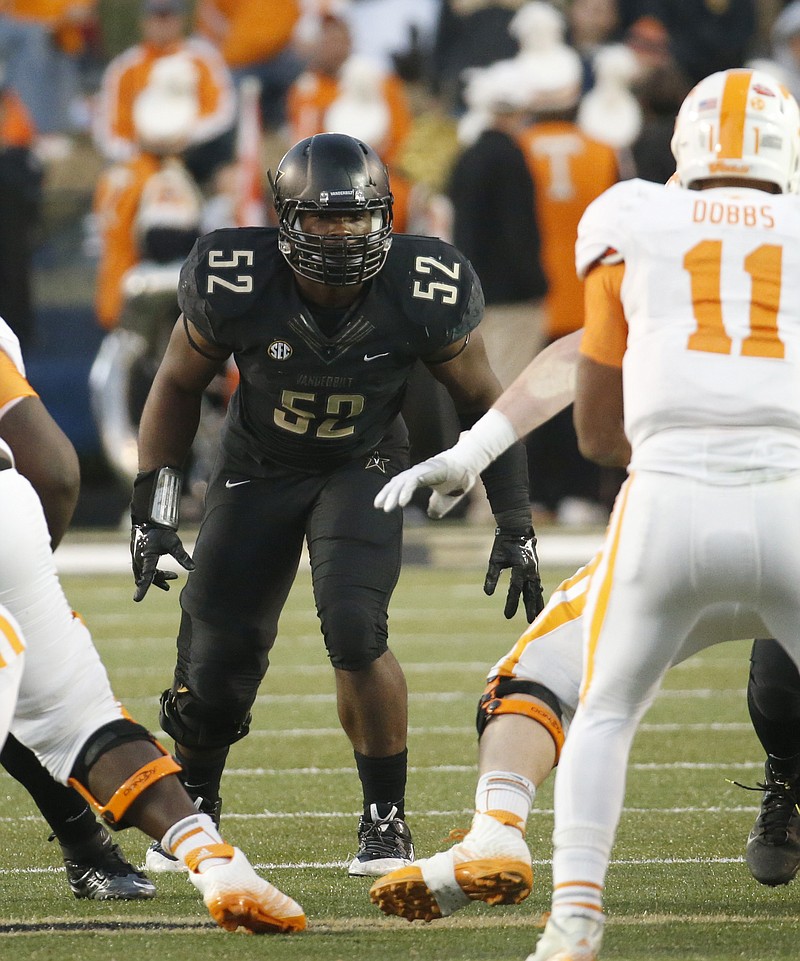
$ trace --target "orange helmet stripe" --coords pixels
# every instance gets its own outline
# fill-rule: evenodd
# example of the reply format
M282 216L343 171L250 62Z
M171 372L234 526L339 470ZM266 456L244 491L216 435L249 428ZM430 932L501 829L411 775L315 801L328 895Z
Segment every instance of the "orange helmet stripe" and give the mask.
M5 617L0 616L0 631L6 638L14 653L19 654L25 649L25 645L15 629Z
M753 71L741 71L730 71L725 81L720 109L719 152L717 157L731 159L742 158L744 142L744 126L749 90Z

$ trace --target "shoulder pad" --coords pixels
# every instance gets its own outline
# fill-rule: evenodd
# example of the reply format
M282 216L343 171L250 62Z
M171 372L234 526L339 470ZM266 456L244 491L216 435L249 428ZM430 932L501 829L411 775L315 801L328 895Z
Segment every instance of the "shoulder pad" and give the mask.
M437 238L401 234L395 236L386 264L380 275L388 282L399 286L399 301L402 311L411 322L414 339L422 353L430 353L463 337L478 325L483 316L484 298L480 282L469 260L455 247Z
M649 192L653 190L660 192L666 188L662 185L634 179L618 183L605 191L588 206L579 222L576 246L576 269L579 277L584 278L589 269L599 261L614 263L619 263L625 260L628 225L631 213L647 209Z
M247 227L221 229L199 237L181 270L178 292L178 301L181 311L212 342L225 343L224 338L220 338L221 327L228 321L241 317L254 306L272 277L280 255L277 249L277 229Z

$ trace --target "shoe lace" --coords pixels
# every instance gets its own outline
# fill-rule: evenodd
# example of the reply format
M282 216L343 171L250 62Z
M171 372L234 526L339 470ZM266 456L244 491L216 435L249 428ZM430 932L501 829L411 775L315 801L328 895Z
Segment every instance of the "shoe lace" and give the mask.
M760 812L758 818L759 826L765 839L780 842L785 841L788 822L792 816L796 814L800 815L800 809L792 786L788 783L775 779L764 782L757 782L755 786L746 785L736 781L729 782L736 786L746 790L763 792Z
M389 854L395 851L399 840L394 829L393 822L389 820L377 821L363 825L360 834L360 847L362 852L373 854Z

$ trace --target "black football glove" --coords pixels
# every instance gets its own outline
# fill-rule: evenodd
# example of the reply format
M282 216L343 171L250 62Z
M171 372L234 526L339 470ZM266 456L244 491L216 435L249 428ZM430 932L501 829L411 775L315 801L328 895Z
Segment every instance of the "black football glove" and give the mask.
M501 572L510 567L511 577L504 612L506 618L513 618L518 608L520 595L522 595L527 621L531 623L544 607L543 592L538 566L538 559L536 551L536 538L532 528L523 531L506 529L497 527L495 531L495 535L484 585L484 591L488 596L494 593Z
M139 603L144 597L152 584L164 591L169 591L169 581L176 579L177 573L157 569L160 556L170 555L188 571L194 570L195 564L184 548L177 533L180 497L182 488L182 473L176 468L165 466L154 470L140 472L135 479L131 504L131 548L132 567L136 588L133 599Z
M160 556L170 555L188 571L194 570L195 565L191 557L184 548L178 535L174 530L157 526L151 523L133 523L131 534L131 549L132 567L136 588L133 598L137 603L144 598L151 585L165 591L169 590L169 581L178 578L175 572L157 569Z

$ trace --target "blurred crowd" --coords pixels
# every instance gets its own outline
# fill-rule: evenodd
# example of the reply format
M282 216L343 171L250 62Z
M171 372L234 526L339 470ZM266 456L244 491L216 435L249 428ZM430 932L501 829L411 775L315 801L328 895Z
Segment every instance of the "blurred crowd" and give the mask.
M91 209L86 211L86 246L96 257L94 312L102 330L119 333L94 376L99 407L107 411L120 364L154 365L174 317L177 270L199 233L221 226L273 223L264 174L296 140L324 130L349 133L373 145L388 165L395 196L395 230L440 236L458 246L474 263L486 293L485 337L492 365L505 387L544 345L583 324L582 292L573 267L576 225L587 204L617 180L635 176L664 183L674 171L669 142L677 107L693 84L712 71L757 63L800 96L800 0L287 0L0 0L0 311L27 347L35 343L35 309L31 294L31 264L48 176L58 165L82 164L89 149L98 162ZM568 410L529 438L534 509L566 525L603 522L621 479L580 459ZM421 373L409 392L408 413L415 459L422 459L454 441L457 426L444 394ZM118 430L107 443L122 447ZM480 515L477 498L468 509Z

